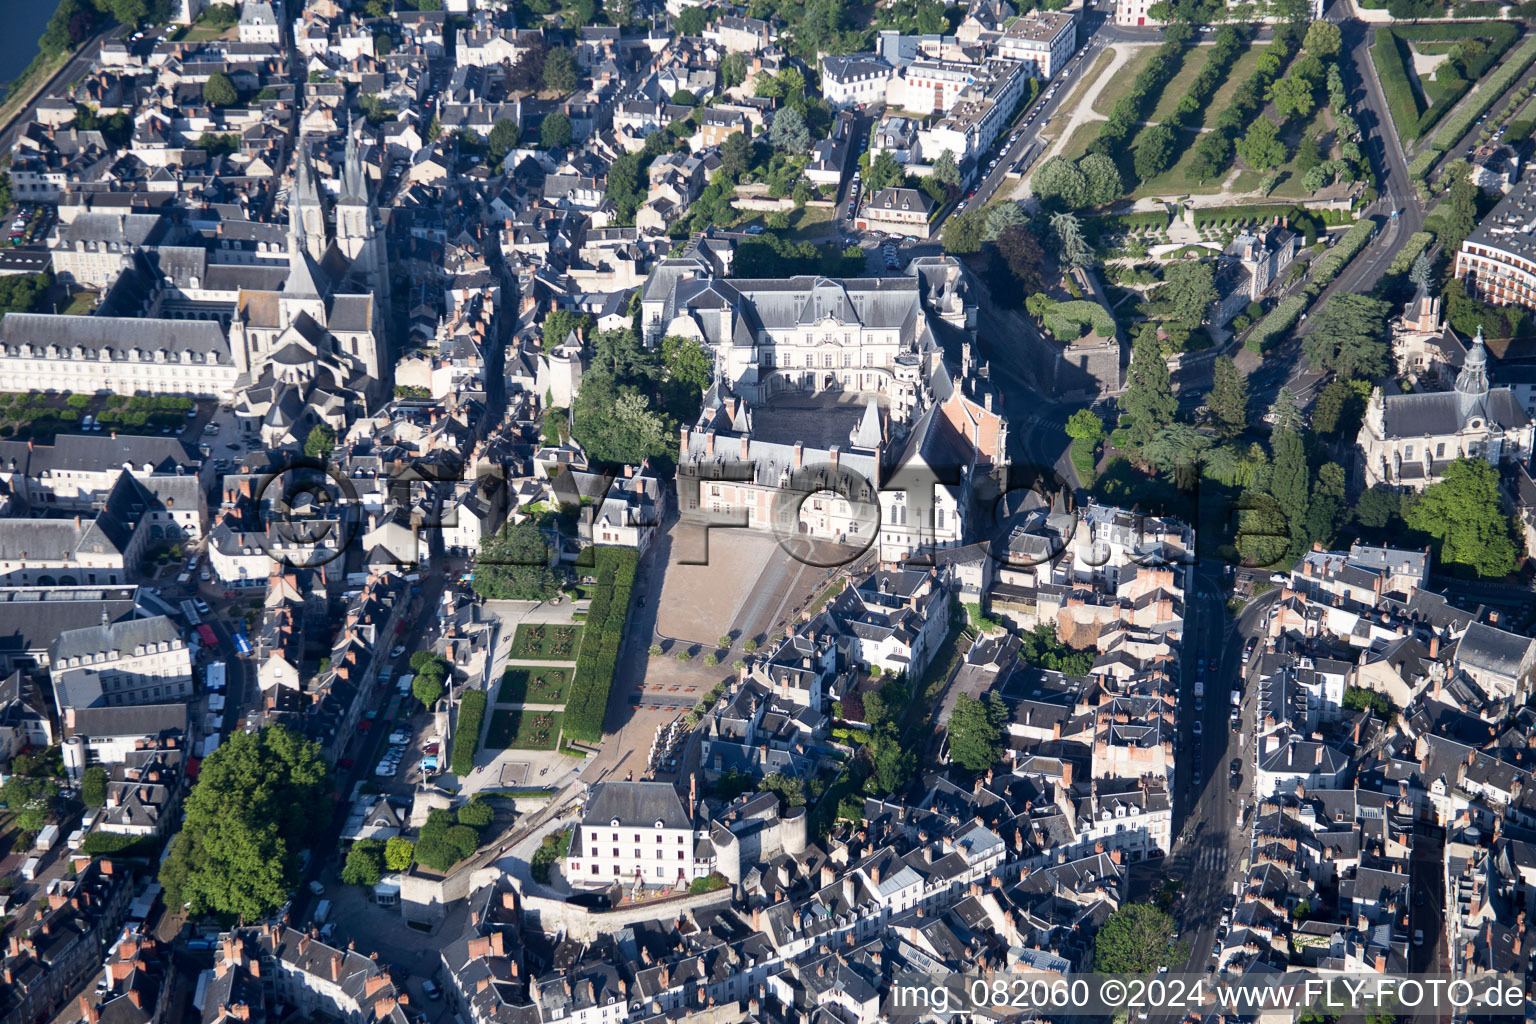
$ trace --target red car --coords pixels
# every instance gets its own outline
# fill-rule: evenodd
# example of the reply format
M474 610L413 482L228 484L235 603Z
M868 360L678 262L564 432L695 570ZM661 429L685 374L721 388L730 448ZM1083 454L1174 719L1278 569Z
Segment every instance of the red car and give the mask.
M367 732L371 726L371 722L367 719L359 720L357 727L360 732Z
M355 762L350 758L341 758L336 763L337 768L344 770L349 770L353 768Z

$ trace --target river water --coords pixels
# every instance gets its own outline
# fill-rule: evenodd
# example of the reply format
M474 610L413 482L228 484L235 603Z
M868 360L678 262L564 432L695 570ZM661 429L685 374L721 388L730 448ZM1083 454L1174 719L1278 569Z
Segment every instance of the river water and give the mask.
M3 23L4 32L0 34L0 86L8 84L22 72L37 54L37 42L58 4L58 0L0 0L0 23Z

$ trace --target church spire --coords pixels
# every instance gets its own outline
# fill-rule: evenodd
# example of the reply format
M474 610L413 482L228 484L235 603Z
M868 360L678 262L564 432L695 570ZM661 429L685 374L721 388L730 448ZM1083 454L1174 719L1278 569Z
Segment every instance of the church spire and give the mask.
M1488 395L1490 388L1487 373L1487 354L1480 324L1455 383L1455 390L1463 420L1482 406Z
M356 133L349 111L346 129L346 142L340 202L344 204L357 204L366 205L368 200Z

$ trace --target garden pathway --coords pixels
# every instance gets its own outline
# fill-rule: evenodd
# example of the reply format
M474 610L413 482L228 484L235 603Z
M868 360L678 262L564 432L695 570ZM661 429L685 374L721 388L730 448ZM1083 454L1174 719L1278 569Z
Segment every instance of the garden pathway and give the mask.
M1105 50L1113 55L1113 59L1103 72L1091 81L1078 86L1079 91L1070 98L1072 113L1054 140L1034 163L1031 172L1067 146L1078 127L1091 122L1109 120L1106 116L1093 111L1093 104L1106 86L1113 81L1117 73L1134 55L1140 47L1155 44L1142 43L1138 44L1110 44ZM1032 194L1029 187L1031 174L1026 174L1020 180L1013 193L1014 199L1028 199Z

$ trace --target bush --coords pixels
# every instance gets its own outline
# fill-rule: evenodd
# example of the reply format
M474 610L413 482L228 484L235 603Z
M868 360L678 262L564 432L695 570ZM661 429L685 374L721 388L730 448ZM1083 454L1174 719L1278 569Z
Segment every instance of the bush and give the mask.
M378 884L382 877L385 842L375 839L365 839L354 842L349 851L340 875L343 884L371 887Z
M473 799L458 808L457 819L459 823L478 829L484 828L490 825L494 817L494 811L486 801Z
M540 846L534 853L530 863L531 874L535 880L541 883L547 883L550 869L557 860L565 857L568 852L572 831L567 829L545 836Z
M1503 65L1482 80L1472 98L1442 124L1430 141L1431 148L1440 152L1449 151L1492 105L1536 60L1536 35L1524 41Z
M1310 272L1310 282L1320 289L1332 282L1344 268L1370 241L1376 230L1376 222L1371 219L1363 219L1355 223L1332 248L1314 260Z
M1293 327L1308 304L1309 300L1305 295L1293 295L1282 299L1254 328L1244 345L1251 351L1261 353Z
M83 838L82 852L90 856L96 856L108 854L121 854L127 856L146 856L153 851L153 842L147 837L117 833L93 831Z
M474 759L478 744L480 731L487 705L487 696L484 691L472 690L465 693L460 703L458 718L453 738L449 769L460 778L469 776L474 768Z
M593 549L595 583L562 725L567 736L579 742L596 743L602 739L602 727L625 625L638 557L634 549L599 546Z
M689 895L698 895L720 890L727 887L728 883L724 877L717 873L712 873L701 878L695 879L689 885Z

